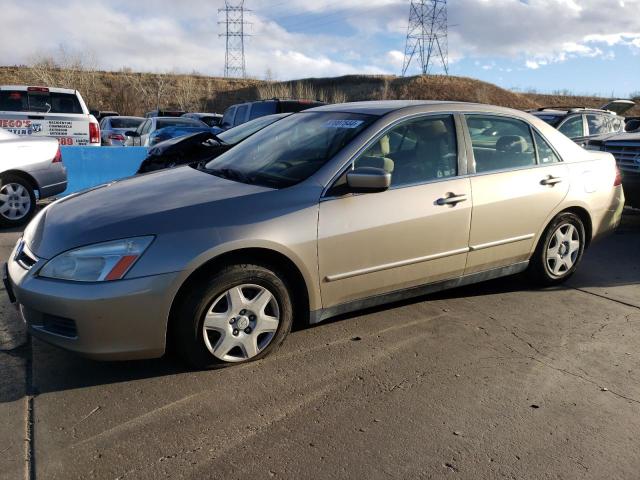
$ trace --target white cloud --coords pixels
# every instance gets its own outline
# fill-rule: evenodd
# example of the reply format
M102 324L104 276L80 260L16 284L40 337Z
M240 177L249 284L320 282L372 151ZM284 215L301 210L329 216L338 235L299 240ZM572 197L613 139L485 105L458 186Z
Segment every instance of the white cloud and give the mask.
M117 69L125 66L136 70L198 72L220 75L223 71L224 41L219 37L218 10L223 4L222 0L107 0L59 0L55 2L0 0L0 62L7 64L25 63L34 55L64 44L71 50L94 52L102 68ZM280 79L359 72L378 73L398 73L402 65L405 34L409 9L406 0L294 0L287 2L252 0L249 6L253 11L251 33L246 45L248 72L260 78L268 68ZM493 69L498 58L508 58L533 69L579 57L612 58L611 47L627 47L640 54L640 17L637 13L640 2L636 0L608 2L605 9L601 0L502 0L459 0L449 3L449 18L452 25L449 35L449 60L452 64L467 56L479 60L478 68Z

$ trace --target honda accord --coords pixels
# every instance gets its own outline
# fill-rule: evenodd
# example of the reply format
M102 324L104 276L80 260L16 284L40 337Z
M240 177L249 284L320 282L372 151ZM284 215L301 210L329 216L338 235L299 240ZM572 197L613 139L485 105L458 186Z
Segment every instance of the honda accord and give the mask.
M573 275L590 243L617 227L625 200L614 159L609 153L586 151L540 119L520 111L484 105L426 101L380 101L321 106L289 116L269 126L208 163L152 173L98 187L54 202L31 221L9 259L5 283L34 336L54 344L101 360L160 357L170 343L194 367L205 368L262 358L281 344L295 322L316 323L334 315L382 303L521 272L542 286L558 284Z

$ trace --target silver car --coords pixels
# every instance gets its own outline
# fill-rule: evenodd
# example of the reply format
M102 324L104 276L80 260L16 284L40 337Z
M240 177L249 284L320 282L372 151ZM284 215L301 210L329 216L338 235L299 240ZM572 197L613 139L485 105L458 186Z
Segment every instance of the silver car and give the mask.
M0 226L7 227L13 227L25 224L32 217L36 207L36 200L53 196L62 192L67 188L67 178L66 169L63 164L61 151L57 139L48 137L21 137L0 128Z
M127 146L142 146L146 147L150 146L150 138L152 134L158 130L169 127L202 127L207 128L208 126L202 121L190 118L174 117L151 117L145 119L137 128L125 132L126 139L124 145Z
M591 242L617 227L625 200L613 157L608 153L586 151L547 124L529 114L505 108L452 102L394 101L332 105L307 110L276 122L200 168L180 167L109 184L54 202L31 222L8 261L8 283L33 334L56 345L102 360L160 357L171 342L188 362L199 368L258 359L275 350L296 322L316 323L334 315L394 300L525 271L540 285L555 285L571 277Z
M100 121L101 141L102 146L124 146L126 139L125 133L129 131L134 131L146 120L142 117L122 116L106 116Z

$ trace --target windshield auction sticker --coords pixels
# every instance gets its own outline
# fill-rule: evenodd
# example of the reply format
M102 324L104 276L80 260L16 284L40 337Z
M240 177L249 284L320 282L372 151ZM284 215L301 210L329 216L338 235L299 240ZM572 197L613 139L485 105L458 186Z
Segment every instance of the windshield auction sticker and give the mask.
M361 120L349 120L347 119L343 120L339 120L335 119L333 120L328 120L325 124L325 128L336 128L351 129L356 128L364 122Z

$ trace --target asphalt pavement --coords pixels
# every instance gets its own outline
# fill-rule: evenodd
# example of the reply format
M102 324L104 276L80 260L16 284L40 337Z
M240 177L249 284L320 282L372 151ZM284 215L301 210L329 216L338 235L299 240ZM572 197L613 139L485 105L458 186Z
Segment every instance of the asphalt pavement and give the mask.
M511 277L365 311L293 332L278 352L259 362L213 371L189 372L172 358L107 364L87 360L26 337L20 320L2 294L0 318L0 478L75 479L232 479L236 478L337 479L419 478L638 479L640 466L640 215L628 211L618 232L589 249L578 273L563 288L533 289L522 277ZM0 256L6 258L19 232L0 233Z

